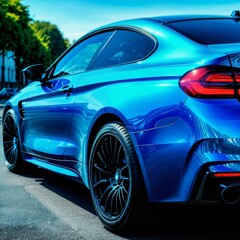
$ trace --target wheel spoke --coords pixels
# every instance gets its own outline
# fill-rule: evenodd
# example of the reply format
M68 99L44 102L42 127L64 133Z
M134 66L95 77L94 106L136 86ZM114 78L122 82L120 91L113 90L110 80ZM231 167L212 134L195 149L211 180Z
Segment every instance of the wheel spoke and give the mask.
M110 136L109 139L109 148L110 156L112 159L113 155L113 147L112 140L112 136Z
M107 159L106 153L105 153L103 145L101 145L101 148L104 158Z
M11 165L14 161L14 156L15 148L17 147L13 146L11 149L11 152L10 150L8 155L9 161L9 162ZM7 154L7 153L6 152L6 154Z
M17 130L17 126L14 121L12 117L8 117L8 120L9 124L6 123L7 126L10 132L14 134L15 137Z
M8 127L10 126L6 123L3 125L7 128L4 129L6 130L10 133L13 133L12 129Z
M129 181L129 178L127 177L122 176L122 179L125 181Z
M105 211L107 211L110 207L108 203L110 199L111 196L115 193L116 189L116 187L112 187L112 190L109 192L105 202Z
M113 155L114 159L116 159L117 147L118 143L117 139L115 139L114 150Z
M116 161L117 164L119 164L120 157L121 153L122 147L121 144L118 150Z
M122 188L127 195L128 193L128 192L123 184L122 183Z
M113 215L114 211L114 203L115 205L115 210L116 208L116 201L114 201L116 198L117 193L118 195L118 191L116 188L115 191L112 196L111 198L110 211L110 216L112 217L114 214Z
M5 131L2 132L10 138L13 138L14 136L15 135L11 135Z
M118 191L116 197L116 213L117 215L121 214L122 210L124 210L125 205L121 203L123 202L120 200L120 188L119 186Z
M121 194L119 195L121 196L123 201L124 201L124 206L126 204L126 200L124 196L124 192L121 190L124 188L121 188L120 191Z
M107 156L107 159L111 159L111 157L108 146L107 141L105 141L105 144L104 144Z
M99 205L101 205L99 206L103 205L103 203L105 196L107 193L112 187L113 186L108 186L100 197Z
M12 140L8 140L10 141L5 141L4 143L5 145L10 144L12 144L10 145L14 144Z
M97 152L97 154L99 158L104 165L105 166L107 166L107 164L105 160L104 160L99 152Z
M15 159L19 158L18 157L18 147L16 147L15 150Z
M114 176L113 175L110 171L107 171L107 170L100 167L96 164L94 164L94 167L101 172L106 174L110 176Z
M10 129L11 129L15 126L12 125L12 117L8 117L7 120L9 124Z
M10 159L11 159L11 163L14 163L16 159L15 158L15 153L14 155L15 151L15 147L11 152Z
M122 206L120 206L119 205L118 201L119 203L119 191L121 190L118 189L115 200L116 214L119 214L119 208L121 207L122 210Z
M5 152L6 156L9 152L10 151L11 153L11 150L16 146L13 144L9 147L7 147L7 150Z
M110 180L108 179L103 179L101 180L96 183L95 183L93 187L96 188L100 186L100 184L105 184L110 183Z
M121 172L122 172L126 169L127 169L128 166L126 165L121 168Z

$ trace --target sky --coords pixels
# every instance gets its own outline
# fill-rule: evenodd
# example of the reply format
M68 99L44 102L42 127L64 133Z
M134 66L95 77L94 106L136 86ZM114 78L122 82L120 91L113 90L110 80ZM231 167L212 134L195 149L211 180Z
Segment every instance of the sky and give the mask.
M57 25L63 34L63 36L69 39L71 43L93 29L109 23L121 20L143 17L180 14L199 14L230 15L233 10L240 10L240 0L21 0L22 4L29 6L30 15L34 20L47 21Z

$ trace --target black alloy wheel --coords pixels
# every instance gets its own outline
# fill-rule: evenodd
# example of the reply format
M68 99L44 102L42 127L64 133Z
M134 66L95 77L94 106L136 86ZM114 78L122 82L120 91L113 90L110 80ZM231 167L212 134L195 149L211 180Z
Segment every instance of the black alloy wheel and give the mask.
M21 164L22 160L21 156L19 139L18 130L17 120L14 112L11 108L10 110L8 110L4 117L3 124L3 143L4 153L6 161L6 165L8 169L12 172L18 172L21 168Z
M136 209L136 206L145 199L143 183L141 176L141 172L138 163L137 157L130 137L126 129L120 123L108 123L100 130L95 139L90 156L89 175L90 179L89 183L94 207L100 219L109 230L116 231L130 228L136 220L136 212L139 213L139 208ZM142 198L138 200L138 204L135 204L136 200L136 194Z

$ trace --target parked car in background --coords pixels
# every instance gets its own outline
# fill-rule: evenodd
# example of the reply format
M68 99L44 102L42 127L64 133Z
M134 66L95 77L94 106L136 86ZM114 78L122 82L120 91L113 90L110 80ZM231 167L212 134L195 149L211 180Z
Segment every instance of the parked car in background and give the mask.
M18 88L3 88L0 92L0 99L8 99L14 95L18 92Z
M223 203L231 205L240 203L240 61L240 14L237 10L230 16L172 16L145 18L114 23L97 29L84 36L71 47L44 72L42 64L27 67L24 71L25 77L33 82L6 103L3 115L3 142L6 165L10 171L15 172L22 170L25 162L31 163L74 179L86 185L90 190L96 213L107 228L113 231L126 230L146 224L153 213L147 211L147 203Z

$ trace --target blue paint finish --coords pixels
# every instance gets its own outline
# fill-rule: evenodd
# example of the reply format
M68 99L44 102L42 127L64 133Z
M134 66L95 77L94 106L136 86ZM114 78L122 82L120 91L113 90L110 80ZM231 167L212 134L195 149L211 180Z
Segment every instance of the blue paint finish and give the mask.
M26 161L39 166L40 167L41 167L54 172L58 172L60 174L70 177L75 178L79 178L79 174L75 171L74 171L71 169L67 169L66 167L60 166L59 166L42 161L34 159L27 159L26 157Z
M208 169L209 171L214 173L219 172L240 172L240 162L232 162L234 163L218 164L214 165L209 167Z
M8 101L5 107L9 106L15 110L18 120L23 155L23 159L45 168L78 179L88 186L88 159L89 137L93 127L98 119L106 114L111 114L120 119L129 132L135 147L147 191L149 201L156 202L180 202L189 201L197 179L201 170L207 165L210 172L239 172L240 150L240 105L238 99L196 99L188 97L179 86L179 79L187 72L198 67L212 65L230 66L238 67L238 58L239 44L230 44L206 46L196 43L171 29L151 20L141 19L112 24L97 30L122 27L133 27L153 36L157 41L157 49L147 58L137 62L83 72L56 78L44 83L40 82L35 82L29 85ZM72 86L73 91L68 93L63 89Z

